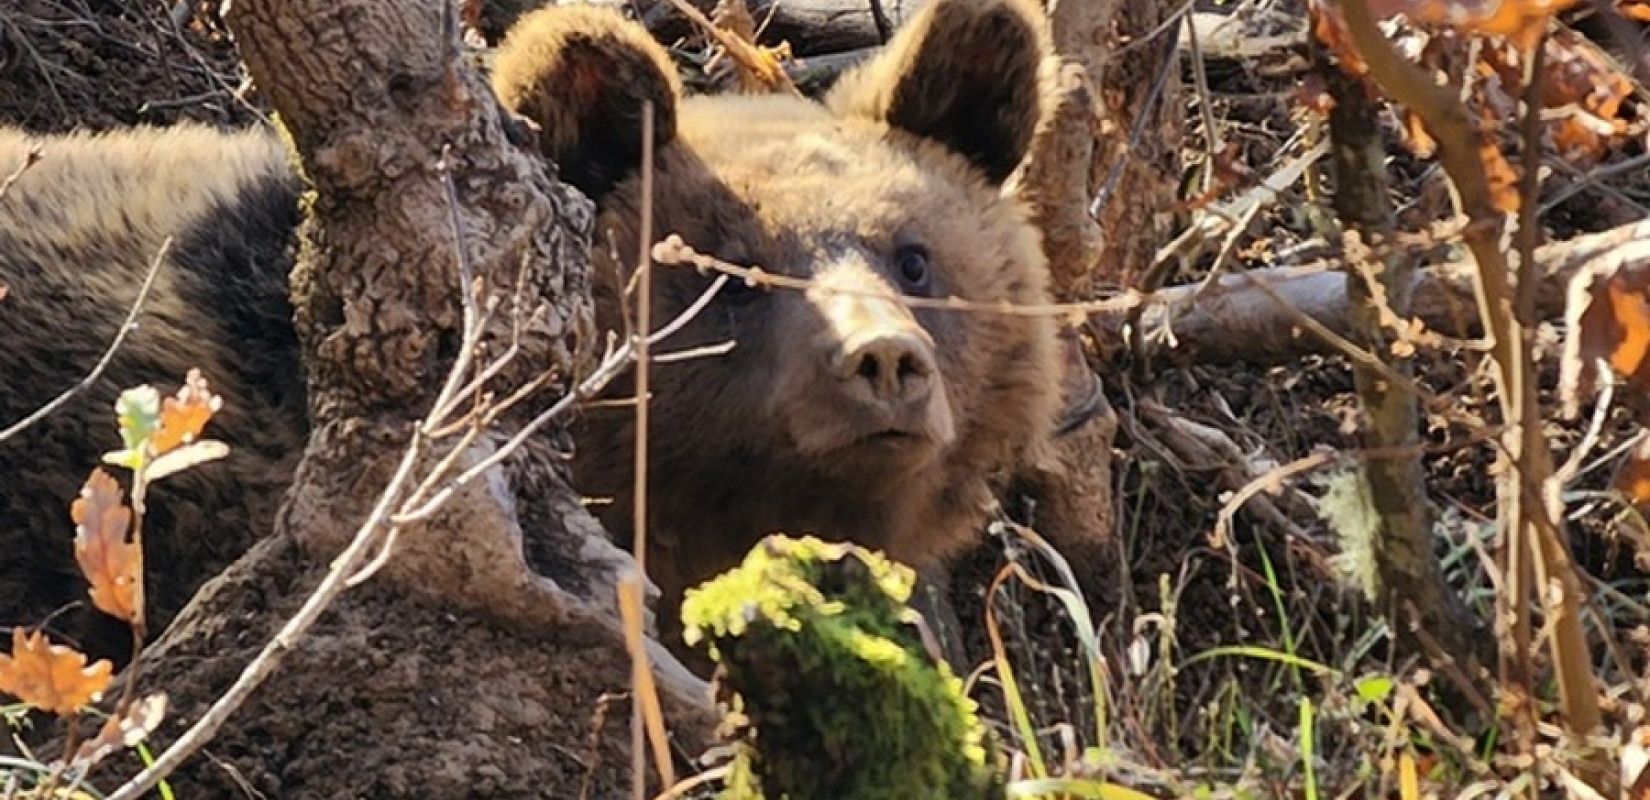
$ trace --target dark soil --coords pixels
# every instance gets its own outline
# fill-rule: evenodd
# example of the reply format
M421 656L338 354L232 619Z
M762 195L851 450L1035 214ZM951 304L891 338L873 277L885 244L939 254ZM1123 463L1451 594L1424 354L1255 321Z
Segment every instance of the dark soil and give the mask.
M232 125L247 124L259 116L251 104L237 95L244 79L232 43L210 13L199 13L177 24L170 14L171 5L150 0L119 2L112 0L18 0L0 8L0 123L48 133L81 128L92 130L142 123L168 124L183 120Z
M169 780L178 797L363 798L617 798L630 796L628 659L622 646L602 629L574 624L541 631L508 630L395 592L377 581L345 594L215 738ZM141 662L143 688L165 687L172 708L153 745L164 748L219 697L318 583L321 573L286 539L267 540L206 586ZM666 706L665 714L682 753L701 753L712 721L692 709ZM119 765L93 779L109 789L139 766L128 752Z

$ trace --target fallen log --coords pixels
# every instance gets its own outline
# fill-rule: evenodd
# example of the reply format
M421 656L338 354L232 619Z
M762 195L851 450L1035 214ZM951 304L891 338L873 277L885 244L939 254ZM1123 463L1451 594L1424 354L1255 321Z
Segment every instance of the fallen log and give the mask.
M1211 285L1193 284L1165 288L1148 297L1141 319L1144 349L1131 354L1162 366L1215 365L1235 363L1278 364L1307 355L1333 352L1333 346L1304 328L1298 316L1302 314L1343 338L1349 334L1348 304L1341 264L1323 263L1227 274ZM1473 264L1465 259L1422 270L1416 278L1412 315L1429 330L1453 337L1480 336L1471 280ZM1546 245L1536 252L1544 279L1538 293L1538 311L1545 320L1562 314L1568 280L1589 262L1627 244L1650 241L1650 221L1639 222ZM1105 352L1115 353L1125 345L1128 310L1115 310L1092 315L1089 321Z
M782 41L790 43L793 53L803 56L845 52L880 45L884 39L878 28L871 0L748 0L748 8L758 24L760 44L775 44ZM660 41L668 42L697 35L692 23L666 0L644 0L639 3L641 19ZM892 29L896 29L921 9L924 0L880 0L881 9ZM694 6L709 14L716 5L716 0L690 0Z

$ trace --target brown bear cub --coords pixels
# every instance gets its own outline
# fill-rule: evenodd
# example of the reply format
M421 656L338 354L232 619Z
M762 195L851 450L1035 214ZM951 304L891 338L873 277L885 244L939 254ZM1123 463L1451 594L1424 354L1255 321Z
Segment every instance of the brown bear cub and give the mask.
M732 342L728 353L653 366L648 570L661 589L660 626L672 646L682 590L734 564L761 537L773 531L857 540L925 570L938 568L975 539L988 501L987 477L1034 454L1051 427L1058 400L1054 323L1042 317L910 306L903 297L960 298L983 304L1045 302L1046 267L1035 230L1000 188L1022 159L1043 112L1044 22L1031 0L934 0L876 59L843 78L821 104L794 96L684 97L666 54L641 28L608 11L562 5L525 16L500 48L493 83L504 105L536 122L546 156L599 206L595 243L599 326L623 330L622 304L640 244L643 107L651 107L655 124L651 236L677 235L702 254L809 281L808 290L729 285L663 348L675 351ZM85 594L73 567L67 506L101 452L115 445L110 406L118 388L148 381L167 387L199 365L234 410L213 425L237 454L157 487L150 500L151 619L161 626L199 584L267 531L306 430L286 289L298 185L275 135L184 129L36 139L0 132L0 164L18 163L29 146L43 144L47 155L0 199L0 282L13 290L0 307L0 426L19 418L85 373L114 332L160 240L175 237L140 326L101 382L42 424L0 446L0 625L32 624ZM579 420L574 478L612 533L623 539L631 528L633 414L627 409L592 408ZM658 266L653 272L655 327L683 312L713 281L688 267ZM125 640L59 619L101 656L119 652Z
M807 292L731 284L667 346L674 351L732 341L729 354L658 366L652 374L653 416L649 433L649 572L662 588L661 627L670 643L681 591L735 564L760 537L776 531L857 540L921 569L936 567L977 540L989 499L986 476L1031 455L1052 425L1058 402L1054 323L1044 317L908 308L901 295L1029 305L1046 302L1046 265L1039 240L1022 207L999 190L1026 153L1045 106L1041 71L1047 52L1039 8L1024 0L935 0L891 41L884 54L843 78L821 103L784 95L683 98L664 51L639 29L594 10L550 9L525 17L500 48L493 85L504 102L539 123L542 146L568 179L597 200L598 318L609 327L621 319L620 294L637 265L643 105L650 102L656 122L652 235L679 234L695 251L812 282ZM592 409L575 431L579 489L612 501L595 509L610 531L621 536L632 527L633 411ZM653 278L654 325L661 326L696 300L713 279L687 267L656 267ZM634 394L627 382L614 395Z

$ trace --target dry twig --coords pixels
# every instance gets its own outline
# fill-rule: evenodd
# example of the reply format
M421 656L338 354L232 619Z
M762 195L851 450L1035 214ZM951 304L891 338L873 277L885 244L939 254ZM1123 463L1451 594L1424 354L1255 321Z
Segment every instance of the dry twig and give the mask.
M0 444L49 415L97 381L111 362L131 331L136 328L135 322L147 298L156 277L172 244L172 238L168 237L162 243L152 260L140 289L116 335L92 369L82 380L62 392L37 410L0 432Z

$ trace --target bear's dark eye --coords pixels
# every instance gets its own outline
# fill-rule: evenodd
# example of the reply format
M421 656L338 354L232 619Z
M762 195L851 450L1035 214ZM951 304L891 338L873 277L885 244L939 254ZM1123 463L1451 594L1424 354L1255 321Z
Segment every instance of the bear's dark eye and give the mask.
M927 294L930 288L931 280L930 257L927 249L919 245L902 245L895 251L894 260L898 278L904 292L915 294Z

